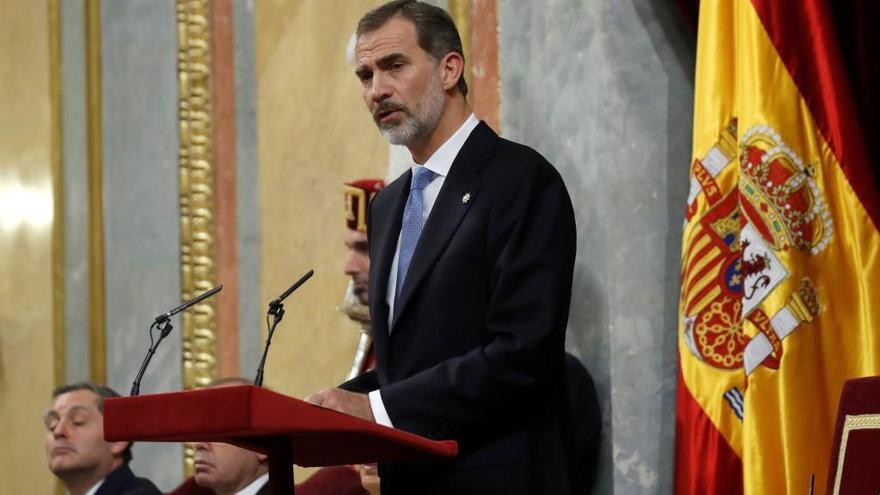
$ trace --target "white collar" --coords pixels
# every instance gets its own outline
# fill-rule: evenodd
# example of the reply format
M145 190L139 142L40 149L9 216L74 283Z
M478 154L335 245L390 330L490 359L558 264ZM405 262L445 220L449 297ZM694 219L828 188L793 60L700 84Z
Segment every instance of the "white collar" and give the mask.
M472 112L465 121L454 134L435 151L422 166L445 178L447 176L454 160L473 130L480 123ZM415 164L411 168L415 173Z
M266 473L255 480L241 490L234 495L254 495L267 483L270 475Z
M86 492L85 495L94 495L98 490L104 483L106 478L102 479Z

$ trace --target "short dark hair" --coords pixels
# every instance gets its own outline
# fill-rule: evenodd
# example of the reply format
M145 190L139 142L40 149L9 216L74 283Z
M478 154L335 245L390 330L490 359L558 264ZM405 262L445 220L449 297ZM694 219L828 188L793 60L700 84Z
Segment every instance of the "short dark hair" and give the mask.
M96 384L88 382L78 382L57 387L52 394L53 399L61 395L72 392L82 390L90 391L94 393L98 396L97 407L102 416L104 412L104 399L112 397L121 397L116 391L106 386ZM129 444L122 453L124 462L127 464L132 460L132 448L133 442L129 442Z
M357 38L366 33L376 31L392 18L398 15L412 22L416 28L418 45L433 58L438 61L451 52L459 54L464 62L465 58L459 33L452 18L446 10L417 0L395 0L380 6L364 15L359 21L356 32ZM456 85L463 96L467 96L468 90L463 71Z

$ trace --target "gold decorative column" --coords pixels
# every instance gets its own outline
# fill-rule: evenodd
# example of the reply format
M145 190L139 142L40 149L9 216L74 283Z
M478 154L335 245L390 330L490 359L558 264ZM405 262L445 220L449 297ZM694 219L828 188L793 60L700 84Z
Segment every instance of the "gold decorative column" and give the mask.
M214 181L211 90L210 0L177 0L176 7L178 42L179 128L180 142L179 157L181 232L181 263L182 299L187 300L216 286L215 262ZM183 388L190 389L205 386L215 377L217 345L216 298L211 298L182 313L183 364ZM187 474L192 472L192 448L188 444L184 453L184 467Z
M180 148L179 152L181 227L182 296L185 301L216 286L215 265L214 183L210 62L209 0L177 0L179 111ZM206 385L215 377L216 363L216 335L215 300L212 298L183 313L183 383L185 390Z

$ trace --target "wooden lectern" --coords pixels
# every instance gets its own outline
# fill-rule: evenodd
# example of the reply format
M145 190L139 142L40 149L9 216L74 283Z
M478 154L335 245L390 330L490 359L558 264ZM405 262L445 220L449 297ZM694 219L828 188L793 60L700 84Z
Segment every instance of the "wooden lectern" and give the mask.
M201 441L224 442L268 455L270 494L287 495L294 493L292 464L308 467L395 461L414 461L450 458L457 456L457 444L453 441L434 441L400 430L389 428L258 387L244 385L181 392L106 399L104 405L104 436L107 441L192 442Z

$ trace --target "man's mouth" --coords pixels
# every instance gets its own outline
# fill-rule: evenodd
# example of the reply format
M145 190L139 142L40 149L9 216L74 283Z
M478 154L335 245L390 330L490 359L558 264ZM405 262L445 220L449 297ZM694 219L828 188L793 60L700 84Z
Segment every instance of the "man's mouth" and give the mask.
M207 471L213 468L213 465L205 461L201 460L195 460L193 466L195 471L197 471L202 472Z
M373 114L374 118L377 123L383 123L394 118L396 118L398 113L402 113L405 111L405 107L396 104L392 104L385 102L387 104L382 104L375 108Z
M54 446L50 452L51 456L61 455L69 453L75 453L75 450L73 448L66 446Z
M385 122L391 119L395 114L399 112L399 110L388 110L382 111L376 114L377 121L381 122Z

